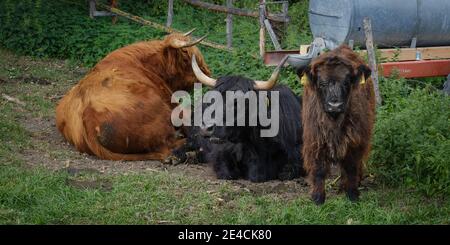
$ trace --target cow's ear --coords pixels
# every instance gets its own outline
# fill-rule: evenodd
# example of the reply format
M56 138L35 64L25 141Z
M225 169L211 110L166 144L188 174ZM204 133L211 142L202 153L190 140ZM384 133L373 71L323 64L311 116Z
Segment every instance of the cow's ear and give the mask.
M312 82L314 82L313 73L312 75L311 69L312 69L310 65L308 65L308 66L301 70L302 71L297 70L297 73L301 80L302 81L300 81L303 86L305 86Z
M356 82L361 82L359 83L364 84L366 80L370 78L371 74L371 70L367 65L363 64L358 67L357 75L355 81Z

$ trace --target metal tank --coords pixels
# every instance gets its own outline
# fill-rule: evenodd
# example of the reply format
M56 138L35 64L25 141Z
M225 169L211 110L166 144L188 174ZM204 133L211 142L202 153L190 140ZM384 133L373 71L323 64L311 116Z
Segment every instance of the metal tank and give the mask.
M416 37L416 46L439 46L450 45L450 0L310 0L309 11L309 20L311 30L315 38L324 38L326 48L332 49L342 43L347 43L352 39L355 46L365 47L364 34L364 30L362 25L363 19L367 16L371 18L374 43L379 47L394 47L409 46Z

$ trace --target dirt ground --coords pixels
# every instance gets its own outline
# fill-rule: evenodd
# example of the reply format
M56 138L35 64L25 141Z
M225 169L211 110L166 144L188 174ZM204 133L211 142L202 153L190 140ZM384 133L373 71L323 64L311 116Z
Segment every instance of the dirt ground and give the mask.
M91 155L80 153L60 135L56 128L54 118L40 118L26 117L21 122L24 127L32 135L32 147L21 152L21 156L29 167L43 167L55 171L67 171L70 175L75 175L80 172L112 175L117 174L123 174L166 171L171 173L180 174L191 177L195 179L202 179L212 184L219 184L225 180L217 180L211 167L206 164L184 164L172 165L156 161L117 161L101 160ZM297 194L306 191L307 185L303 177L289 181L272 181L261 183L254 183L244 180L238 180L228 181L236 187L257 194L264 194L273 193L289 195L290 194ZM76 185L81 183L71 183Z

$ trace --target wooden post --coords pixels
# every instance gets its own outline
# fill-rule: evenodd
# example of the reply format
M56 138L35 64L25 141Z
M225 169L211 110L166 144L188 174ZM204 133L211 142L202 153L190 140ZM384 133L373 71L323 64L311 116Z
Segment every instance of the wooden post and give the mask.
M290 20L289 19L288 11L289 7L289 3L288 1L284 1L282 4L282 10L283 16L285 20L284 25L284 30L285 34L284 32L285 35L288 27L288 25Z
M275 33L274 32L271 25L269 20L267 19L265 19L264 22L266 28L271 39L273 44L274 44L275 50L279 51L282 50Z
M105 11L97 11L96 7L97 3L96 0L89 0L89 14L90 18L94 19L96 17L109 16L113 16L113 18L112 20L114 25L116 15L113 13ZM117 4L117 0L109 0L108 2L109 6L107 7L112 8L116 8Z
M382 101L381 97L380 96L378 82L378 69L377 67L375 53L373 41L373 36L371 24L371 21L369 17L365 17L363 20L363 23L366 41L366 46L368 57L369 63L369 67L372 69L371 76L373 82L374 90L376 98L377 105L381 105Z
M348 45L350 48L351 49L353 50L354 48L354 41L352 38L351 41L350 39Z
M117 8L117 0L111 0L111 7L113 8ZM114 15L112 18L112 23L113 25L116 24L117 20L117 15Z
M96 4L95 0L89 0L89 15L92 20L94 17L94 16L96 9Z
M264 22L266 14L266 11L265 0L260 0L259 11L259 15L260 29L259 38L260 56L262 58L264 57L265 49L265 26Z
M233 15L229 13L230 14L227 14L226 22L226 26L227 44L227 48L232 48L232 40L233 32L232 28L233 22L232 24L233 20L232 19ZM232 8L233 6L233 0L227 0L227 8Z
M172 25L173 17L173 0L168 0L168 15L166 25L166 27L170 27Z

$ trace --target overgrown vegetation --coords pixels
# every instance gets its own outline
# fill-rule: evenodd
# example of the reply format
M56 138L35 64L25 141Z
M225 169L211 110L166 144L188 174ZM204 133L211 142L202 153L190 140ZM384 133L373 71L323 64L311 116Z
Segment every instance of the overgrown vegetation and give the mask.
M372 170L387 183L393 185L404 184L410 188L418 189L429 195L450 195L450 164L449 160L450 138L450 97L439 91L431 85L413 87L404 79L391 78L381 80L381 87L384 103L378 110L376 128L374 137L371 164Z
M67 186L66 182L69 177L66 173L53 173L43 169L30 171L19 165L23 161L15 154L29 147L30 135L18 121L18 115L24 112L10 103L0 100L0 223L157 223L161 221L180 223L345 223L357 223L450 223L448 196L450 192L450 161L448 155L450 147L450 98L437 91L442 85L444 79L431 79L416 81L394 78L383 78L380 85L384 103L377 111L377 119L369 170L379 182L379 186L362 194L362 203L352 204L342 197L330 199L323 207L318 208L311 204L305 195L288 201L280 200L270 195L259 195L233 190L231 185L223 183L217 197L207 196L205 192L210 191L205 183L175 174L159 173L144 173L127 176L106 177L111 189L107 191L95 189L79 189ZM89 19L86 0L45 1L39 0L2 0L0 4L0 46L19 54L42 58L50 57L70 60L70 64L80 62L89 68L112 50L137 41L163 37L162 32L120 18L116 25L111 25L110 18ZM204 47L200 47L215 76L230 74L242 74L257 79L264 79L272 72L271 68L266 68L258 58L258 20L235 16L235 52L227 53ZM181 31L197 27L196 35L209 34L208 40L224 43L225 31L224 14L215 14L175 1L175 17L173 26ZM3 84L1 79L21 77L25 71L8 67L0 67L0 92L17 93L19 98L27 103L27 110L39 117L52 116L54 103L42 94L39 87L31 84ZM301 43L308 43L311 39L307 18L307 1L299 0L290 5L290 13L292 21L283 44L285 48L296 48ZM120 8L129 12L160 23L165 23L166 1L141 0L137 1L120 1ZM282 82L288 84L296 93L301 94L298 78L290 69L283 69ZM35 75L53 79L67 72L55 68L50 71L42 69L35 71ZM257 8L254 0L235 1L238 7ZM65 90L77 81L63 83L59 90ZM0 56L0 64L9 62L10 56ZM225 199L232 204L217 202L221 199ZM186 186L193 187L188 194L185 190ZM217 210L216 205L226 205ZM221 4L221 0L209 1ZM415 191L426 194L427 198Z
M94 20L89 19L86 1L82 0L49 1L33 0L17 1L11 0L5 0L0 3L0 42L2 46L20 53L40 57L51 57L81 59L84 64L91 66L111 51L127 44L142 40L159 38L165 34L160 31L121 19L117 25L111 25L110 18L98 18ZM225 37L225 14L208 12L191 6L180 1L175 1L173 28L184 30L197 27L196 35L209 34L208 39L220 43L224 43ZM258 42L259 28L258 19L235 16L234 27L234 46L240 50L244 50L247 57L258 54ZM166 1L122 1L120 8L131 13L159 23L164 23L166 19ZM283 45L297 48L301 41L308 41L310 34L308 24L306 20L306 9L305 0L291 6L292 21L290 31L289 42ZM244 7L257 10L258 5L253 1L236 1L236 7ZM305 40L298 40L296 33L301 33ZM271 45L269 40L266 45Z

